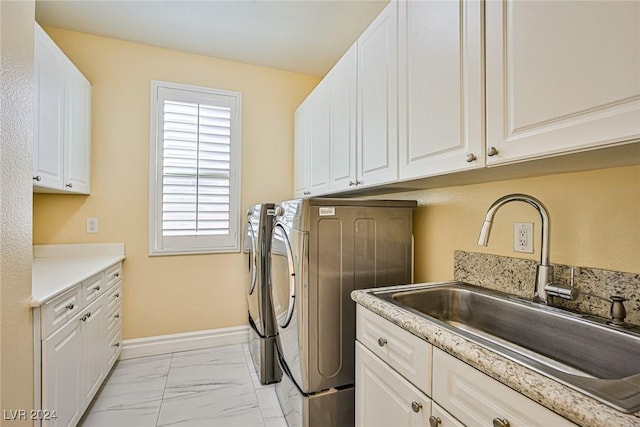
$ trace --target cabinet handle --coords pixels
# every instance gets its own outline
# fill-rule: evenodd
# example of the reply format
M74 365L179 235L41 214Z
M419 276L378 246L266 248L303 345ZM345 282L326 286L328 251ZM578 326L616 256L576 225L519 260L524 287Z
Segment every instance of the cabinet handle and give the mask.
M120 346L120 345L119 341L118 343L113 344L113 347L117 347L116 348Z
M349 181L349 187L355 186L357 184L353 181Z
M72 188L73 186L73 184L71 183L67 183L66 186L68 188Z
M430 416L429 419L429 423L430 427L437 427L441 425L442 423L441 419L438 417L434 416Z
M117 292L114 296L114 298L119 298L120 296L119 292L118 294Z
M490 157L492 157L498 154L500 152L494 147L490 147L488 151L487 150L487 155Z
M115 273L114 275L113 273L113 278L118 278L120 277L120 273Z
M411 404L412 410L416 413L420 412L423 406L421 403L413 401Z
M74 305L75 304L71 303L67 305L66 304L65 309L69 310L73 310L74 309Z
M93 290L96 291L100 291L101 288L100 285L98 285L94 287Z
M87 313L81 317L80 320L84 322L85 321L91 316L91 313Z
M112 317L114 317L114 319L119 319L120 318L120 314L116 314Z
M383 346L387 344L387 339L381 337L381 338L378 339L378 342L379 346L383 347Z
M505 419L501 419L496 417L496 418L493 419L493 427L510 427L510 425L509 421Z
M311 193L307 191L306 191L302 193L304 194L302 195L306 195L304 196L309 195L311 194Z
M469 153L468 155L467 153L465 160L469 163L473 162L477 159L476 157L473 153Z
M34 175L33 180L38 181L38 182L42 180L41 176L39 175L36 176L35 177Z
M363 184L363 181L357 180L355 181L355 185L359 185Z

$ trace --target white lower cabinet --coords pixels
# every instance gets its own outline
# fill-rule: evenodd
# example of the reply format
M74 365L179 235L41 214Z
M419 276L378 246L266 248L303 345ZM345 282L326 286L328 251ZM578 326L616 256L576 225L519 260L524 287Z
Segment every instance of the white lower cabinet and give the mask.
M431 401L427 396L401 376L361 344L356 342L356 426L369 427L380 427L423 426L427 425L431 412Z
M549 426L560 427L576 426L564 418L452 356L434 347L433 356L434 369L433 374L433 399L462 422L468 425L491 425L517 427L542 427Z
M68 427L76 425L120 355L122 330L121 305L121 262L78 284L59 296L35 309L34 314L35 331L40 347L35 350L41 357L41 371L36 372L36 376L41 378L40 396L36 396L36 401L40 401L40 409L52 416L42 420L42 426ZM54 323L52 319L61 320Z
M576 425L559 415L452 356L363 307L357 305L356 377L356 426L412 426L417 425L435 427L488 426L531 427L567 427ZM428 367L427 371L412 369L413 360Z

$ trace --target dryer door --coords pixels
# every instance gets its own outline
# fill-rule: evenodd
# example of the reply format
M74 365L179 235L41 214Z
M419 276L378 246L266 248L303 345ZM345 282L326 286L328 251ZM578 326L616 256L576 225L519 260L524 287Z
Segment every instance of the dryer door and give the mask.
M294 312L296 296L296 275L293 254L290 241L287 233L283 225L279 223L274 227L272 236L271 255L271 266L270 271L271 275L272 299L277 323L279 329L286 328L289 326Z

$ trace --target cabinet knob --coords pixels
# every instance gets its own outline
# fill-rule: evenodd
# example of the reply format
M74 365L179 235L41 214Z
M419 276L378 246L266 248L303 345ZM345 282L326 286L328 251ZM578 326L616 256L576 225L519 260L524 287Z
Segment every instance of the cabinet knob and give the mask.
M357 180L355 181L355 185L359 185L363 184L363 181Z
M117 348L118 347L120 346L120 343L116 343L112 345Z
M35 177L34 175L33 180L38 181L38 182L42 180L41 176L39 175L36 176Z
M119 319L120 318L120 314L116 314L113 316L115 319Z
M467 153L465 160L469 163L473 162L477 159L476 157L473 153L469 153L468 155Z
M67 305L66 304L65 309L69 310L73 310L74 309L74 305L75 304L71 303Z
M434 416L430 416L429 419L429 423L430 427L437 427L441 425L442 424L442 420L438 417Z
M96 291L100 291L101 287L102 286L98 285L94 287L93 290Z
M118 294L117 292L114 296L114 298L119 298L120 296L119 292Z
M116 273L112 276L115 278L119 278L120 277L120 273Z
M355 186L357 184L353 181L349 181L349 187Z
M312 194L310 192L306 191L302 193L304 194L302 195L306 195L305 196Z
M501 419L496 417L496 418L493 419L493 427L510 427L510 425L509 421L505 419Z
M420 412L423 406L421 403L413 401L411 404L412 410L416 413Z
M90 317L91 317L91 313L89 312L87 313L80 318L80 320L84 322L85 321Z
M383 346L387 344L387 339L381 337L381 338L378 339L378 342L379 346L383 347Z
M490 157L492 157L498 154L500 152L494 147L490 147L487 152L487 155Z
M68 188L72 188L73 186L73 184L71 183L67 183L65 186Z

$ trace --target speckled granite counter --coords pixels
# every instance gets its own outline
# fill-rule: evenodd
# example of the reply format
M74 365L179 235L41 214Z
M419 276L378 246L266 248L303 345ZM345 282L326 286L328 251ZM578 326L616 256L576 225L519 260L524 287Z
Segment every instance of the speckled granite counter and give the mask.
M579 425L591 427L609 426L623 427L640 426L640 411L633 414L624 414L596 400L500 355L482 347L456 334L443 329L433 322L404 310L370 294L365 290L358 290L351 293L352 299L357 303L472 366L486 374ZM408 285L401 287L394 287L394 289L406 289L420 285ZM375 288L378 291L386 288Z

